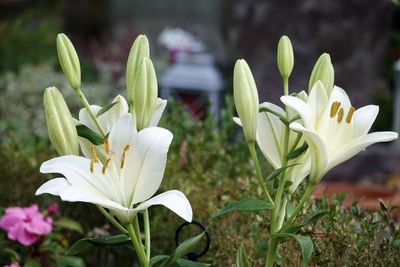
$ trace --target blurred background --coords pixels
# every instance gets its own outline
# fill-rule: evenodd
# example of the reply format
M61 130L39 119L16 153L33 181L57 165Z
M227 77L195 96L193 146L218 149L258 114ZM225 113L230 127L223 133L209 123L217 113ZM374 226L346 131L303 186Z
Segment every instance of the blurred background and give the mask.
M132 42L140 34L146 34L150 40L152 58L157 72L160 96L170 99L167 113L161 124L172 131L175 136L162 189L180 188L189 195L197 217L206 223L211 213L228 201L250 193L256 186L250 178L252 174L247 152L239 131L232 121L234 110L232 99L232 72L235 59L246 58L255 77L261 101L269 101L279 104L279 97L283 92L281 79L276 64L276 49L279 38L284 34L289 36L294 47L295 65L290 81L290 91L306 90L313 65L322 52L330 53L335 70L335 84L346 89L356 108L368 104L380 105L380 112L373 130L400 130L400 93L397 97L400 67L396 72L395 63L400 57L400 7L390 0L374 0L322 1L204 0L200 1L172 0L153 1L93 0L78 1L0 0L0 134L0 206L27 205L35 201L47 206L58 199L49 197L34 198L36 187L46 180L38 171L41 162L56 155L47 137L42 100L44 88L55 85L62 91L74 117L82 106L66 81L58 64L55 42L57 33L66 33L76 47L81 61L83 89L92 104L104 105L119 93L125 95L125 65ZM319 189L318 196L345 191L357 192L366 199L372 193L373 207L378 206L377 197L396 199L400 180L400 142L376 146L331 172L326 180L337 183L338 189L331 184ZM239 231L241 225L250 230L255 222L236 220L231 222L232 228L216 229L213 252L207 259L219 257L226 263L241 240L231 240L228 252L219 242ZM93 232L95 226L104 230L105 223L91 206L60 203L65 216L79 220L86 232ZM154 228L163 230L153 235L161 244L158 252L169 250L174 232L173 226L161 227L165 221L180 222L177 218L161 209L155 208ZM103 254L96 250L90 255L86 255L87 266L123 266L132 255L113 251ZM261 255L265 245L261 241L254 246L254 255ZM93 265L101 257L104 265ZM268 172L269 166L264 162L264 170ZM210 188L222 188L212 193ZM206 197L202 192L210 192ZM71 241L79 237L73 235Z

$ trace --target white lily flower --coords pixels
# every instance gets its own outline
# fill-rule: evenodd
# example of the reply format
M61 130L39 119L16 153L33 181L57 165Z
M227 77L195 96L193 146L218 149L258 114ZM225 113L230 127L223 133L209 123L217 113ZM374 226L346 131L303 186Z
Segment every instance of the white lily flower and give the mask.
M275 170L281 168L283 164L284 149L285 127L284 123L280 120L278 116L269 112L259 112L258 117L256 139L257 143L266 159ZM305 178L309 174L311 166L310 155L308 150L296 158L291 160L288 164L294 166L287 168L285 175L288 181L292 181L292 185L287 189L291 192L294 192L298 186ZM266 108L281 116L285 117L285 111L280 107L272 103L266 102L260 104L260 108ZM297 132L289 131L289 149L291 148L295 149L300 147L304 143L304 139L302 137L297 143L296 148L293 148L297 138ZM297 115L293 110L289 110L289 119L293 118ZM234 121L241 126L241 122L239 118L234 118ZM306 98L306 94L302 92L301 96Z
M98 160L94 148L91 159L72 155L58 157L45 162L41 165L40 172L45 173L59 173L66 177L52 179L45 183L37 190L36 195L47 193L60 196L62 200L73 202L87 202L97 204L111 210L119 219L123 223L129 224L136 213L153 205L163 205L168 208L187 221L192 221L192 210L189 202L182 192L175 190L168 191L153 197L161 184L166 164L168 150L173 136L171 132L165 129L157 127L150 127L136 133L134 120L130 114L126 114L117 120L109 135L109 144L104 146L107 158L103 163Z
M119 95L112 100L112 103L119 102L97 118L100 125L106 133L109 133L111 129L119 118L129 113L129 108L127 102L123 96ZM149 127L157 126L161 118L163 112L167 104L167 100L164 100L160 98L157 98L155 107L150 123ZM85 108L82 108L79 113L79 119L78 124L82 124L86 126L96 133L101 134L97 128L93 123ZM79 137L79 143L81 147L82 153L87 157L91 157L91 142L84 138ZM100 111L102 107L95 105L90 106L92 112L96 115ZM104 154L102 150L96 149L96 151L101 159L104 159ZM136 133L136 121L134 116L135 124L134 128Z
M314 182L318 182L330 169L347 160L374 143L392 141L398 137L397 132L380 132L368 133L379 111L379 107L374 105L368 105L356 110L351 104L347 94L344 90L338 87L334 87L330 97L328 97L327 93L322 83L318 81L311 90L308 100L304 101L298 98L291 96L282 96L281 99L284 104L293 109L301 116L303 123L294 122L289 125L291 129L302 132L311 152L312 165L310 179Z

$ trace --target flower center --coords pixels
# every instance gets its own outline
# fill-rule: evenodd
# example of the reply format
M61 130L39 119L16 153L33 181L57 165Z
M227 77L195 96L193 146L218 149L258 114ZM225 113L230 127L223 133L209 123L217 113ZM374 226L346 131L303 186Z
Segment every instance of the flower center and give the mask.
M338 101L336 101L332 103L330 111L330 117L333 118L337 116L337 122L340 124L342 121L344 117L344 110L341 106L341 103ZM355 111L355 108L352 106L350 106L345 120L347 124L350 124L351 121Z

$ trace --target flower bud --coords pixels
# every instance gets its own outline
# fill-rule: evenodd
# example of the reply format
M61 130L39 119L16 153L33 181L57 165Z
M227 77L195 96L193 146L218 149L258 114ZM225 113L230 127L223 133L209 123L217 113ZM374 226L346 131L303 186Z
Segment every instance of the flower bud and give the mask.
M56 87L50 87L45 90L44 95L44 102L46 121L48 129L49 136L52 143L59 155L79 155L79 151L78 138L77 131L70 112L65 102L63 97L59 91Z
M128 59L127 63L126 72L126 79L128 99L131 110L133 110L133 104L134 92L136 77L138 74L139 68L143 58L145 57L149 58L150 56L148 38L144 35L139 35L134 42L131 48Z
M59 60L60 65L66 77L72 88L76 89L81 86L81 74L79 58L73 45L69 39L65 34L62 33L57 35L57 52Z
M331 62L331 59L328 53L323 53L319 58L313 68L310 78L308 91L310 92L312 88L318 80L321 81L325 88L327 92L327 95L330 96L334 85L334 68Z
M139 131L145 128L149 125L155 107L156 99L157 101L158 88L156 75L154 67L150 58L144 57L141 62L138 70L138 74L134 84L133 91L133 96L134 108L137 124L137 130Z
M259 103L258 95L256 85L253 76L249 67L245 60L241 59L236 61L234 69L233 85L234 91L234 99L237 112L240 119L242 123L243 128L245 137L247 142L253 142L256 138L257 122Z
M286 36L285 35L280 38L278 45L277 58L277 62L280 73L283 78L288 78L293 70L294 62L293 48L290 39Z

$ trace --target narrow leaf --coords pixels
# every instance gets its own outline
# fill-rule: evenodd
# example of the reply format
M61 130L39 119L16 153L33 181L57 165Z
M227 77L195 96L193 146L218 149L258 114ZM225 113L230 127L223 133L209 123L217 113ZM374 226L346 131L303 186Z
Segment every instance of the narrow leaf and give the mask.
M57 266L61 266L78 267L84 267L86 266L84 262L80 257L70 256L64 256L60 255L62 256L57 256L55 260L56 260Z
M274 235L276 236L286 238L292 238L296 240L299 244L301 248L302 252L303 259L302 264L304 266L308 263L311 258L311 257L313 250L313 244L312 240L309 236L305 236L290 234L282 233L278 233Z
M304 144L298 148L294 150L285 156L286 159L292 159L297 157L304 153L308 148L308 145L305 141Z
M281 233L294 234L298 231L303 227L310 224L314 224L322 217L330 213L328 211L324 211L314 215L303 223L298 225L291 226L280 229L278 233Z
M66 255L75 255L79 253L89 249L94 246L118 245L125 244L129 242L130 242L130 237L124 234L120 234L120 235L111 236L99 237L93 237L85 238L81 239L75 243L70 247L66 253Z
M115 105L119 103L119 101L115 101L117 102L113 102L103 107L97 112L96 117L98 117L103 114L109 110Z
M297 164L293 164L281 167L273 171L267 176L266 181L269 181L274 179L279 176L282 172L289 168L300 164L298 162Z
M84 234L84 231L81 225L77 222L68 218L62 217L55 221L54 220L54 225L67 230L74 231L82 235Z
M88 139L91 143L95 145L99 145L103 144L104 141L102 137L98 134L86 126L81 124L82 125L77 125L76 127L78 135L79 136Z
M164 260L160 266L163 267L168 266L172 264L194 250L201 240L205 233L204 231L203 233L188 239L181 243L175 250L168 258Z
M162 263L161 262L169 257L168 255L157 255L150 259L150 266L152 266L158 263Z
M204 263L191 261L186 259L180 259L176 261L179 266L182 267L208 267L212 265L210 264Z
M235 202L218 211L218 212L211 217L215 218L218 217L230 212L237 211L258 211L262 210L271 209L273 208L273 204L269 202L251 197L250 198L246 198Z
M239 267L251 267L251 264L250 264L246 255L245 250L243 244L242 242L237 252L236 257L236 266Z

